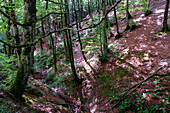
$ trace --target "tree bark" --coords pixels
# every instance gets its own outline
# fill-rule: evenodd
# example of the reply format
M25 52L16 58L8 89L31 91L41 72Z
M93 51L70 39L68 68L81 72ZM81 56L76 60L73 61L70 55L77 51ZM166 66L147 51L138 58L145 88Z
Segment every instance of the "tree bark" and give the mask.
M164 14L163 27L161 31L166 32L166 31L170 31L170 27L169 29L167 21L168 19L168 14L169 4L169 0L166 0L166 4Z
M71 64L71 67L74 78L75 85L77 86L81 83L80 82L79 78L76 72L74 61L73 53L72 44L70 32L71 31L67 30L65 31L67 46L69 54L69 60ZM68 19L69 15L68 0L65 0L65 4L66 4L68 5L64 8L66 8L65 11L66 9L65 20L65 26L68 27L69 25L69 17Z
M65 52L67 62L68 60L69 62L69 55L67 45L65 32L63 32L63 39ZM63 15L61 15L61 25L62 29L64 26L64 22ZM60 5L61 14L63 11L63 7L64 6ZM64 1L60 0L61 4L64 3L62 2Z
M128 10L129 6L129 0L127 0L126 3L126 27L125 31L130 29L129 20L129 14L130 14Z
M94 71L92 72L97 72L95 70L87 60L87 57L86 59L85 54L83 50L82 41L81 43L80 34L78 30L77 35L78 33L78 39L80 46L80 48L83 58L87 65L89 65L89 67ZM76 29L79 30L78 22L78 19L76 15L77 15L75 5L75 1L73 0L74 11L75 13L76 25ZM82 22L79 23L80 25L81 23Z
M116 8L114 8L114 14L116 23L117 35L119 33L119 29L117 17L116 10Z
M105 58L107 54L108 50L108 45L106 31L106 24L107 18L105 18L103 22L103 51L104 49L103 53L104 51L103 55L105 55L103 57ZM103 10L103 15L105 15L106 11L106 7L105 0L102 0Z
M10 28L11 24L9 19L7 19L7 26L3 27L6 29L5 35L7 43L8 42L10 41ZM11 52L12 48L8 46L6 48L7 56L10 57L11 56ZM9 12L7 11L6 11L7 13Z
M12 25L14 38L17 45L20 45L20 41L19 32L17 25L14 21L12 21ZM10 9L11 9L9 13L11 18L14 18L12 19L16 21L17 19L15 13L15 11L13 9L13 5L12 0L9 0ZM20 60L21 56L21 48L17 48L16 51L19 58Z
M31 51L31 47L26 47L22 49L22 52L20 64L18 69L16 77L13 83L11 84L10 91L15 97L18 100L22 100L22 96L24 92L25 88L27 84L28 78L30 74L31 68L31 63L32 55L30 49ZM23 27L24 38L23 39L23 43L31 43L32 39L34 32L33 34L34 28L33 29L36 16L36 11L37 13L36 6L36 0L24 0L24 12L23 23L28 26Z

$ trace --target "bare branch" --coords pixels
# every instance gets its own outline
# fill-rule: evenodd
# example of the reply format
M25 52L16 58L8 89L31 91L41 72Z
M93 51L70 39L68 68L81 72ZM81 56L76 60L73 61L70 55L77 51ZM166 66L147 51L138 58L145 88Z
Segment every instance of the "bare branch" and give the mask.
M0 9L0 13L2 14L7 18L11 20L18 25L22 27L26 26L25 25L20 23L16 21L5 13Z
M44 1L48 1L57 5L65 5L66 7L66 4L60 3L55 2L50 0L46 0Z
M98 23L88 27L83 28L78 30L74 30L74 31L79 32L90 28L94 28L101 24L104 19L106 18L108 13L122 1L123 0L120 0L118 1L112 6L108 9L107 8L106 13Z
M62 28L64 29L59 29L55 31L49 32L45 35L37 39L33 42L32 43L28 42L20 45L14 44L17 46L14 46L9 43L2 40L0 40L1 43L3 43L8 46L12 48L17 48L28 47L34 45L39 41L42 39L46 38L47 37L53 33L62 31L67 30L69 29L67 28Z
M49 13L43 17L40 18L35 21L35 23L41 20L42 20L52 14L66 14L64 13L52 12Z

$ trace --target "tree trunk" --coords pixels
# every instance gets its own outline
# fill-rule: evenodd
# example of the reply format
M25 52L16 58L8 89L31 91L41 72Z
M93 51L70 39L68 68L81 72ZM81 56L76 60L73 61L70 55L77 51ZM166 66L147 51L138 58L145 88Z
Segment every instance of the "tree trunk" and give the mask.
M72 47L72 43L71 39L70 32L69 30L65 30L66 39L68 51L69 53L69 60L71 64L71 68L73 73L75 85L78 86L80 84L79 77L77 75L74 63L73 51ZM65 0L65 4L66 4L68 5L64 8L66 8L65 21L65 26L68 27L69 25L69 17L68 19L69 15L68 0Z
M100 47L101 55L99 56L103 56L103 49L102 44L102 40L101 36L102 36L101 30L100 27L101 29L101 24L99 25L99 29L100 41ZM100 21L101 16L99 15L101 14L100 11L101 7L100 9L100 0L98 0L98 17Z
M5 35L7 43L8 42L10 41L10 28L11 24L9 19L7 19L7 26L3 27L6 29ZM8 46L6 48L7 56L10 57L11 56L11 52L12 48ZM8 12L7 10L6 12Z
M26 86L27 84L28 78L30 74L31 68L31 63L32 55L30 49L31 51L31 47L26 47L22 49L22 53L21 58L20 65L18 69L16 77L13 83L11 84L10 91L15 97L16 99L21 100ZM23 40L23 43L31 43L32 38L33 36L34 26L34 22L36 18L36 1L34 0L24 0L24 12L23 23L28 26L24 26L23 29L24 36Z
M53 56L53 60L54 64L53 62L55 71L54 76L55 76L57 72L57 68L56 61L57 63L56 58L56 48L54 43L54 39L52 35L52 33L50 36L52 48L53 53L52 51ZM51 21L49 17L49 33L50 31Z
M63 36L64 48L65 50L66 60L69 61L69 55L67 45L66 39L65 32L63 32ZM63 15L61 15L61 27L64 28L64 22ZM63 11L63 7L64 6L60 5L61 14ZM60 0L61 3L64 3L62 2L64 1Z
M117 34L119 34L119 29L117 17L116 10L115 6L114 9L114 13L116 24Z
M103 22L103 51L104 49L103 53L104 51L103 55L105 55L103 56L105 60L105 57L106 57L108 50L108 45L106 31L106 24L107 18L105 18ZM105 0L102 0L103 8L103 15L105 15L106 11L106 9Z
M161 31L166 32L166 31L170 31L170 27L169 29L167 21L168 19L168 14L169 4L169 0L166 0L165 12L164 13L163 27Z
M93 72L97 72L95 70L87 60L86 56L85 58L85 52L84 54L82 43L80 38L80 34L79 31L77 32L78 36L78 40L80 45L80 49L84 60L89 66L93 71ZM77 15L75 5L75 1L73 0L74 11L75 13L76 25L77 30L80 30L79 29L77 16L76 15ZM81 22L80 23L81 25Z
M128 4L129 0L127 0L126 3L126 27L125 31L129 30L130 29L129 20L129 14L130 14L128 10L129 6L129 2Z
M12 25L14 38L17 45L20 45L20 41L19 32L17 25L14 21L12 21ZM9 13L11 18L13 18L16 22L17 19L15 13L13 9L13 5L12 0L9 0L10 9L11 9ZM17 48L16 51L19 58L20 60L21 54L21 48Z

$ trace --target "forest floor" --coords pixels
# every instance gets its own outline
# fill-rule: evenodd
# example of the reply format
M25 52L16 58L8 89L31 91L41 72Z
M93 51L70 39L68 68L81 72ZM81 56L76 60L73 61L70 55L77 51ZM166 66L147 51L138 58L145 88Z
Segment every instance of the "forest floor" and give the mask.
M29 110L27 107L22 107L22 105L18 105L15 109L20 111L23 113L33 112L34 111L38 113L71 113L69 112L81 113L84 108L87 113L100 113L104 112L113 113L123 112L134 113L140 110L146 110L150 108L157 109L154 105L158 105L162 106L158 111L164 108L168 112L170 112L169 101L167 98L169 94L169 82L170 78L169 74L170 70L169 63L165 61L170 61L170 32L165 33L159 32L161 30L162 26L163 17L165 4L165 0L151 0L151 8L153 11L153 13L145 17L142 11L132 12L133 20L137 26L134 30L130 31L123 32L122 36L116 40L114 36L109 39L109 46L110 50L108 54L108 61L101 64L96 55L89 56L94 52L92 51L87 53L90 64L96 69L96 73L93 73L84 62L80 49L80 45L75 41L78 45L73 48L76 52L75 51L76 68L80 70L83 65L85 72L81 73L79 70L78 76L84 79L81 92L83 97L83 102L75 96L79 94L77 93L69 81L65 81L62 87L55 87L50 90L49 85L42 81L37 80L39 79L45 79L39 74L35 74L30 77L28 83L31 87L35 87L42 93L38 95L29 93L25 93L24 96L29 106ZM126 27L125 20L119 19L119 25L120 31L124 31ZM157 71L157 74L149 80L140 85L140 82L145 80L152 75L156 73ZM169 13L168 23L170 26L170 15ZM115 59L115 51L116 51L118 55ZM112 29L114 33L117 29ZM64 70L69 70L69 68L65 68ZM141 109L136 110L137 107ZM136 86L139 84L139 87ZM134 87L132 86L137 85Z

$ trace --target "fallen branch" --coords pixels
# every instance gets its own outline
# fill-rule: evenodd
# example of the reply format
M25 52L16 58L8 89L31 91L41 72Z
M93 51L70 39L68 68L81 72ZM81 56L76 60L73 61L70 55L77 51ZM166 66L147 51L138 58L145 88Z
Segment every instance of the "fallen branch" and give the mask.
M117 102L115 104L108 109L107 110L101 110L100 112L106 112L109 111L114 108L116 106L130 94L135 91L139 86L142 85L144 82L148 81L150 79L153 77L156 76L158 71L159 71L164 68L163 67L160 67L159 69L156 70L156 72L153 74L151 75L146 79L139 83L131 87L131 88L130 88L126 91L125 94L120 98L119 101ZM127 91L129 91L128 93ZM126 92L127 92L127 93Z

